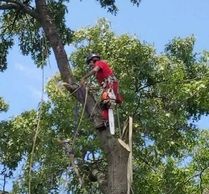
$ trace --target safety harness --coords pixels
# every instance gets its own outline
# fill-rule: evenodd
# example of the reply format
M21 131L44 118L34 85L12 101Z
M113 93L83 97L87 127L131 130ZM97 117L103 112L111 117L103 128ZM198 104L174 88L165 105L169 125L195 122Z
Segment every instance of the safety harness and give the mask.
M112 100L116 100L116 94L114 92L113 87L113 83L117 81L116 77L114 75L110 75L112 76L109 76L105 79L104 80L102 83L103 92L102 95L102 100L109 100L107 99L114 101Z

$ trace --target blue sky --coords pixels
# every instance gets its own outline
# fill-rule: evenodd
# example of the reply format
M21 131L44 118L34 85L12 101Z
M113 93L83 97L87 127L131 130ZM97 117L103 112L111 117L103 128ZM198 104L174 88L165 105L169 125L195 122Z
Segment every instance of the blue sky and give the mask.
M119 11L116 16L112 15L105 10L100 8L100 6L98 2L94 0L85 0L81 1L75 0L71 0L69 6L69 13L66 18L69 27L75 30L85 26L94 25L99 18L104 17L108 19L111 22L112 30L119 34L126 33L132 35L134 35L142 41L145 41L155 46L158 52L162 52L165 44L175 37L185 37L193 34L197 39L195 48L197 52L201 52L203 50L209 50L209 43L208 39L209 35L209 30L208 26L209 16L208 12L209 8L209 0L203 0L199 1L195 0L159 0L155 1L151 0L142 0L142 1L139 7L134 6L127 0L119 1ZM22 56L16 45L10 52L8 59L8 69L0 75L0 94L10 105L9 112L0 114L0 120L3 119L12 117L26 110L37 107L40 100L41 92L42 74L41 70L36 68L32 60L28 57ZM57 71L56 62L52 56L48 65L45 69L45 82ZM209 126L209 122L207 125L207 119L203 119L201 122L201 126Z
M69 13L67 17L68 26L74 30L78 29L85 26L94 25L99 18L104 17L110 21L113 31L119 34L126 33L138 37L141 41L145 41L155 46L158 52L162 52L165 44L175 37L185 37L193 34L197 40L195 48L197 52L201 52L203 50L209 50L209 29L208 24L209 20L209 16L208 12L209 8L209 0L143 0L138 8L132 5L128 0L120 0L118 16L114 16L101 9L98 3L94 0L84 0L81 2L78 0L71 0L69 6ZM8 113L0 113L0 120L12 117L24 111L32 108L36 109L41 98L42 76L42 71L36 68L30 57L22 56L16 45L9 53L8 62L8 69L0 75L0 94L10 106ZM56 63L53 57L51 57L48 64L44 71L45 75L44 81L46 82L57 70ZM203 128L209 128L208 118L204 117L199 123L198 125Z

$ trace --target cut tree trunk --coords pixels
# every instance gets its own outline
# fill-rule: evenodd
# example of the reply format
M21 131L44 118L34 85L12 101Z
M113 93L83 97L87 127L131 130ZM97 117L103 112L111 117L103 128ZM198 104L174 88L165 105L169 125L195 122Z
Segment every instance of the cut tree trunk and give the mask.
M127 167L129 154L129 150L125 149L119 142L117 138L113 137L109 132L108 130L104 130L106 131L99 132L98 136L99 136L102 146L104 150L107 154L108 167L107 180L107 187L105 191L105 194L127 194L128 185L127 178Z
M107 153L108 169L107 178L106 184L101 185L102 189L105 194L126 194L128 186L127 181L127 165L129 153L126 149L119 144L118 140L111 135L108 130L98 131L98 136L101 142L101 146L103 150ZM69 87L67 87L68 91L73 93L77 100L83 104L84 104L87 90L84 86L79 89L75 92L75 83L76 81L70 69L69 63L68 61L66 52L58 31L51 17L47 8L46 0L36 0L36 6L38 14L40 18L40 22L43 28L47 38L53 50L61 76L63 81L69 83ZM91 116L93 124L96 126L103 124L103 121L100 116L100 111L99 106L95 108L96 102L92 96L88 95L87 101L86 103L85 110L88 116L92 115Z

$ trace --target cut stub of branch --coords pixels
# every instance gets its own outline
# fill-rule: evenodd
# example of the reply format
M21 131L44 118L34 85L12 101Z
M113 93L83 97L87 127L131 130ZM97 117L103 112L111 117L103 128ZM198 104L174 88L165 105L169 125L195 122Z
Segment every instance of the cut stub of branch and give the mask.
M96 181L101 185L105 183L106 182L105 175L105 174L96 169L93 169L91 172L90 176L89 174L89 178L92 182L96 182Z
M107 183L108 185L107 180L105 174L98 170L99 169L94 169L90 172L89 179L89 180L93 182L97 182L98 183L100 188L103 193L107 193Z

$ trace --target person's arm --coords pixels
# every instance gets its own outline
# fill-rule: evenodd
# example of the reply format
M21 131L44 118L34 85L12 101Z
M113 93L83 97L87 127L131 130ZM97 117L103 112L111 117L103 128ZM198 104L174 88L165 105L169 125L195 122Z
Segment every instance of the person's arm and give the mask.
M83 84L87 78L94 74L100 70L100 67L99 66L95 66L94 68L85 75L83 76L80 82L80 84Z

